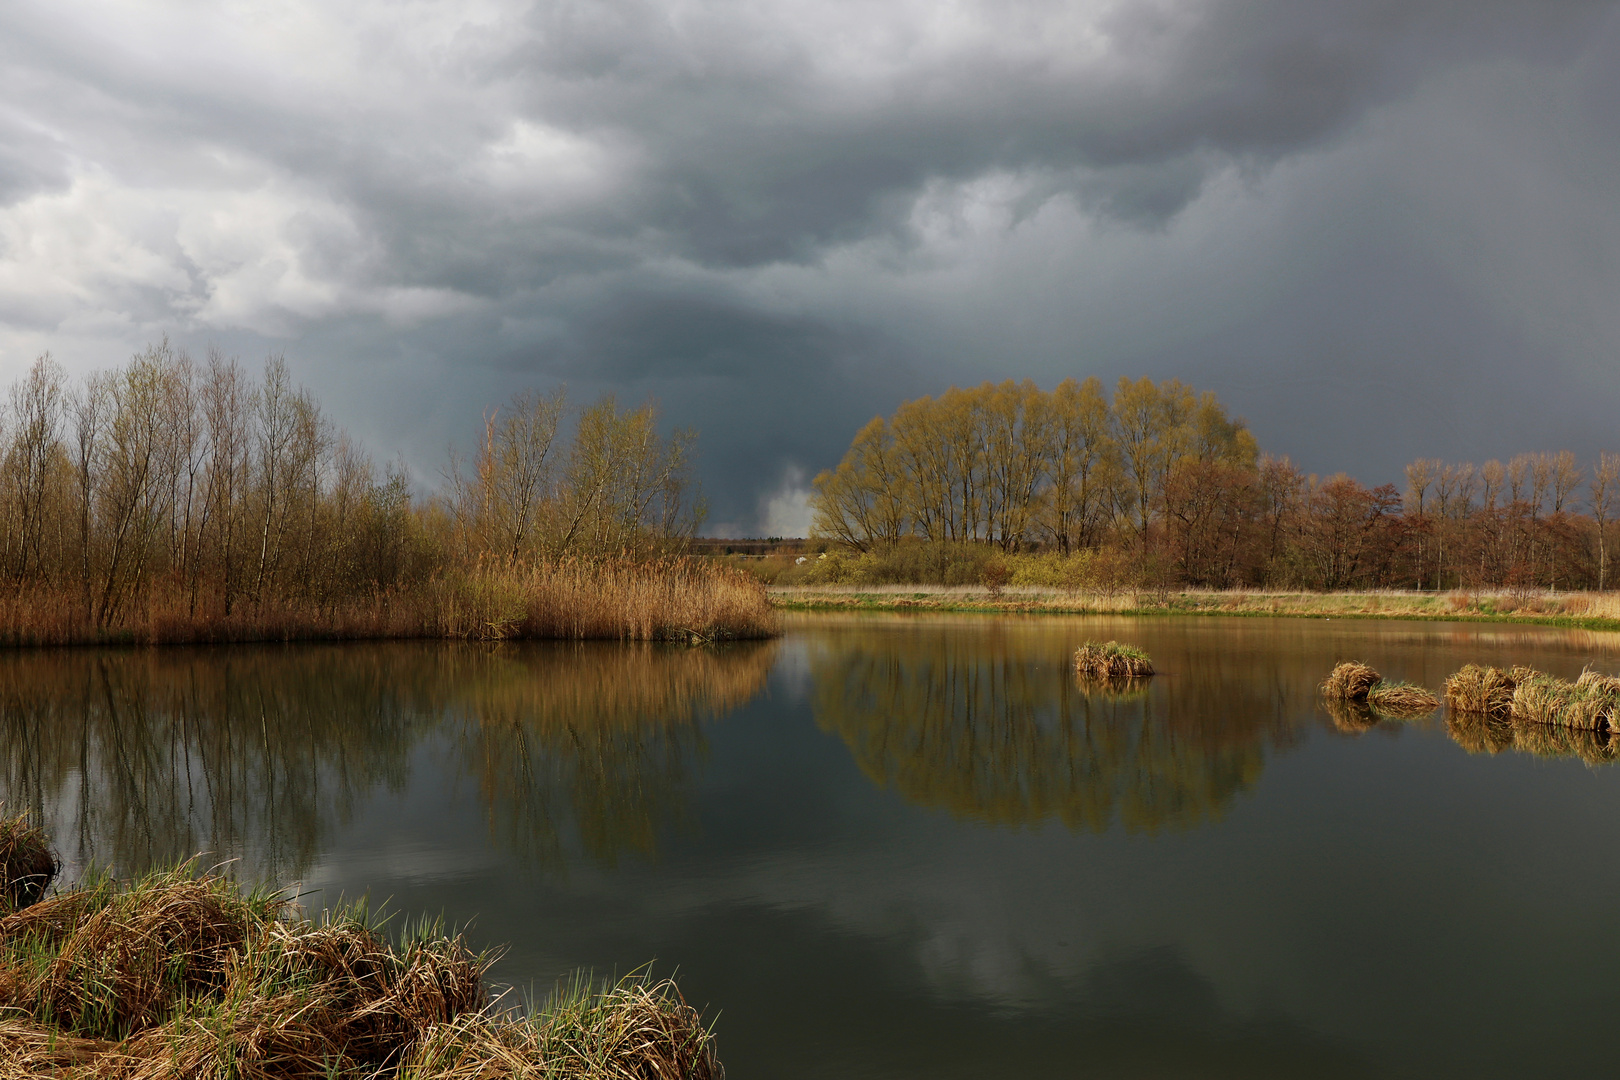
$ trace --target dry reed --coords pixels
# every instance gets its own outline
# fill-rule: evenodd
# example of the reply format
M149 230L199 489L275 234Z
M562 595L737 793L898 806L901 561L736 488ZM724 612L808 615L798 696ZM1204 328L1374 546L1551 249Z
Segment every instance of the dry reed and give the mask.
M1511 714L1516 684L1523 673L1523 669L1506 670L1499 668L1474 665L1466 665L1447 679L1445 685L1445 702L1449 712L1475 714L1482 716L1505 719Z
M222 599L205 593L195 604L184 590L154 584L129 611L107 626L94 622L77 590L39 587L0 595L0 645L157 644L458 638L499 639L625 640L703 642L777 636L780 624L762 585L747 574L711 560L677 557L641 560L589 559L540 560L530 564L490 561L444 573L417 586L334 600L319 597L238 599L227 614Z
M1515 719L1533 723L1608 732L1620 703L1620 679L1587 670L1573 683L1538 671L1516 681L1512 704L1512 714Z
M1330 700L1351 701L1366 701L1370 692L1380 681L1381 677L1378 672L1369 666L1355 661L1338 663L1320 686L1321 693Z
M1149 654L1139 648L1112 640L1107 642L1087 641L1080 646L1075 655L1075 666L1078 674L1089 679L1112 680L1145 678L1155 673Z
M1587 669L1573 682L1520 665L1509 669L1468 665L1446 680L1447 708L1454 714L1483 716L1497 720L1511 719L1517 724L1546 725L1608 734L1620 713L1620 677L1603 675Z
M0 818L0 897L6 909L19 909L37 902L61 869L43 831L29 822L26 815Z
M1318 689L1329 703L1358 704L1380 716L1396 718L1416 718L1428 715L1440 706L1438 699L1428 689L1403 682L1386 682L1375 669L1361 662L1348 661L1337 664ZM1336 725L1345 728L1340 715L1329 708Z
M1423 687L1401 682L1387 682L1381 681L1368 692L1366 700L1373 710L1384 716L1399 718L1416 718L1429 715L1439 707L1440 701L1433 693Z
M192 876L183 868L122 885L101 878L0 917L0 1077L65 1076L119 1080L228 1076L251 1080L453 1080L527 1076L719 1079L711 1034L671 985L638 978L599 991L577 988L540 1014L524 1017L490 1005L482 980L492 958L471 953L461 939L422 925L397 945L386 940L363 908L351 908L315 921L293 917L279 894L245 893L219 876Z

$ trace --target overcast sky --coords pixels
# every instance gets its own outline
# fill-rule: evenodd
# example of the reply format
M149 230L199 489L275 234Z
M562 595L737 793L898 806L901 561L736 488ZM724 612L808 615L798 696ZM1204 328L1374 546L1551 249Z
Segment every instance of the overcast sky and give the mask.
M522 386L567 384L573 398L657 396L668 424L698 428L712 532L799 532L803 478L835 463L857 426L906 398L984 379L1173 375L1214 391L1253 424L1263 447L1315 470L1387 482L1416 455L1477 460L1534 448L1620 449L1620 9L1584 0L1178 0L935 2L916 0L631 0L406 2L10 1L0 7L0 376L9 379L46 348L75 373L115 365L161 334L199 350L214 342L254 364L276 351L379 459L403 453L420 482L434 484L449 441L469 442L483 410Z

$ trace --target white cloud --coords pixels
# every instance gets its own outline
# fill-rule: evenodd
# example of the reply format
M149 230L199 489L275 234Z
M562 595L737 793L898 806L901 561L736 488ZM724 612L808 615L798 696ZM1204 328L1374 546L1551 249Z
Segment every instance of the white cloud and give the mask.
M763 498L760 515L765 535L795 538L808 537L814 516L809 504L811 493L804 470L791 464L786 470L776 490Z

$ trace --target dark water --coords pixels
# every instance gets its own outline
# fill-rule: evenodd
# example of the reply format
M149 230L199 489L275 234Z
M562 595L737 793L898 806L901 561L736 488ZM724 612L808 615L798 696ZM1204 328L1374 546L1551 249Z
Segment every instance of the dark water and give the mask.
M319 899L365 892L401 911L442 913L482 943L509 943L498 978L542 990L574 967L624 972L652 959L718 1020L720 1048L731 1077L1576 1077L1620 1074L1612 1023L1620 988L1620 772L1599 740L1559 743L1540 733L1329 716L1313 688L1336 660L1352 656L1431 688L1464 662L1527 663L1570 676L1587 664L1620 671L1620 637L1540 629L1257 619L908 619L802 618L781 643L713 651L642 647L392 645L250 650L12 654L0 657L0 721L6 801L41 811L66 858L135 870L205 850L238 859L244 876L302 881ZM1085 637L1117 637L1146 646L1163 671L1146 692L1100 692L1076 684L1067 657Z

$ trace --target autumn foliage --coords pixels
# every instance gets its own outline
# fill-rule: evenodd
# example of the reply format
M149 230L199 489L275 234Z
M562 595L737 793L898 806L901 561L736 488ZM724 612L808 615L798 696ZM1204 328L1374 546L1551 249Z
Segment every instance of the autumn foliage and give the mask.
M1200 393L1176 380L1121 379L1111 397L1096 378L1043 391L1030 382L989 384L911 401L862 427L839 465L814 480L815 531L875 567L950 563L972 548L1082 558L1088 570L1075 576L1149 587L1268 587L1323 590L1481 588L1528 590L1609 587L1613 580L1608 539L1620 484L1620 456L1605 454L1587 470L1568 452L1526 454L1480 467L1421 460L1405 468L1404 484L1368 487L1346 474L1305 475L1286 458L1263 454L1243 419L1233 418L1211 392ZM920 546L939 555L900 554Z

